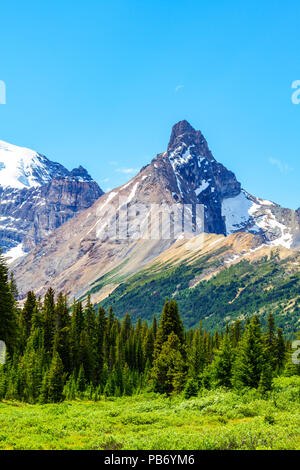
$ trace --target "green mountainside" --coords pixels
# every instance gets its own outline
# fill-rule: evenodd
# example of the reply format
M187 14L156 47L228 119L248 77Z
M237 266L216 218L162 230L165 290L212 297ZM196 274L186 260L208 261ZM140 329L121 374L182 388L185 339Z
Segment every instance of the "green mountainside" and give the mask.
M106 309L111 305L117 316L121 318L127 313L131 314L133 320L139 317L150 322L154 311L159 316L166 297L172 297L176 299L186 328L194 328L202 320L204 327L210 331L224 328L227 321L247 318L255 313L259 314L264 326L269 312L273 312L278 327L284 328L285 334L290 337L300 326L300 313L299 302L300 292L299 253L292 253L288 258L280 259L275 250L270 257L265 256L254 262L244 260L223 270L210 279L200 282L194 287L189 287L197 282L197 277L209 269L217 269L221 260L204 255L193 262L189 261L183 262L176 266L170 263L155 264L148 268L140 271L125 281L120 280L120 285L105 299L99 304ZM104 279L99 279L100 284L106 283Z

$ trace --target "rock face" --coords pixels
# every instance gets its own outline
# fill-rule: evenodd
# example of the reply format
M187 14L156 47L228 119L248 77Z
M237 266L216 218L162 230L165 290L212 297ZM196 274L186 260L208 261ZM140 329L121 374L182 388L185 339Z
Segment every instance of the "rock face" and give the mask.
M133 273L168 249L183 235L181 230L168 230L168 225L160 224L163 216L161 208L167 208L167 220L181 219L183 202L184 213L193 212L196 204L201 204L204 209L204 232L227 235L237 232L250 232L253 236L252 250L262 245L281 245L288 248L296 245L299 238L299 218L294 210L284 209L272 202L263 200L252 196L242 189L234 174L215 160L201 132L194 130L187 121L181 121L173 127L167 151L159 154L131 180L122 186L104 195L88 210L82 212L53 232L25 258L13 267L20 292L23 296L29 288L42 295L48 287L53 286L57 291L62 290L71 297L82 297L97 284L102 277L107 276L103 286L107 293L116 286L119 280ZM193 223L185 235L191 237L195 236ZM126 215L126 224L122 223Z
M274 203L253 196L242 189L234 174L215 160L201 132L196 130L186 121L181 121L173 127L167 152L158 155L151 163L151 173L157 173L157 168L164 178L161 183L165 189L171 193L174 201L193 205L197 203L203 205L205 218L204 225L204 232L228 235L240 231L246 231L260 236L264 242L289 248L297 244L299 225L299 209L297 217L296 211L285 209Z
M226 229L225 222L222 216L222 200L227 197L235 197L240 193L241 187L234 174L215 160L209 148L205 139L200 131L195 131L187 121L181 121L173 127L167 152L159 155L154 163L164 165L169 168L170 175L169 180L175 182L171 189L174 201L179 201L185 204L203 204L205 207L205 231L209 233L226 234Z
M52 232L79 212L90 207L103 193L96 182L92 180L85 169L81 167L70 172L60 164L52 162L45 157L33 151L19 147L0 141L0 245L8 260L12 261L28 252Z

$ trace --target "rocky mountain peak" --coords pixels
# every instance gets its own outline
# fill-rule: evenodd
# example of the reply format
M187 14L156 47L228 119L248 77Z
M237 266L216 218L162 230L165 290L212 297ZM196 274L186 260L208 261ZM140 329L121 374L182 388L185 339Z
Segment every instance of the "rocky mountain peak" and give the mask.
M89 174L87 170L80 165L78 168L74 168L70 173L70 177L75 178L77 178L84 181L92 181L92 177Z
M54 230L81 211L90 207L104 193L101 189L82 166L70 171L60 164L52 161L33 150L0 141L0 248L11 261L27 253Z
M191 134L195 135L196 131L186 120L182 120L175 124L172 129L170 139L168 146L168 149L174 148L174 144L176 147L176 143L182 139L187 134Z
M92 189L92 184L80 183L77 179L73 185L75 199L81 193L81 203L75 220L59 220L60 227L54 230L57 216L67 214L61 200L57 205L56 195L61 191L55 184L61 184L67 191L63 200L67 200L69 210L74 202L70 196L72 188L68 179L56 180L50 185L44 185L45 191L42 202L50 200L50 206L38 206L45 209L36 212L34 222L43 222L43 233L34 233L32 238L43 241L28 254L13 266L20 293L23 297L30 288L42 295L49 286L66 293L71 297L82 297L103 276L111 270L119 269L118 274L132 273L171 247L177 238L182 239L182 230L176 230L169 223L171 219L178 220L182 217L182 203L189 204L183 209L191 214L196 204L204 205L204 232L209 233L228 235L238 232L250 232L251 244L239 256L240 260L247 252L256 252L257 246L283 246L287 249L300 243L300 217L295 217L296 212L281 207L272 202L255 197L243 190L235 175L213 157L201 132L194 129L184 120L173 127L168 150L158 154L153 160L128 182L104 195L94 204L86 210L82 210L83 205L90 206L93 196L84 201L88 187ZM25 215L16 213L15 218L24 219L33 212L27 210ZM225 263L235 262L236 256L227 256ZM7 238L7 246L12 241L12 231ZM54 197L49 197L49 190L54 191ZM104 289L107 294L110 288L109 283ZM32 197L34 205L40 199ZM20 200L22 210L26 207ZM167 220L167 224L161 224L162 220ZM7 215L11 215L8 206ZM29 230L24 226L24 233ZM78 192L80 184L82 191ZM7 194L4 199L10 199Z
M172 129L170 138L168 146L168 152L171 152L191 147L199 154L204 155L211 160L214 159L208 147L208 145L203 135L200 130L196 130L190 125L188 121L182 120L174 125Z

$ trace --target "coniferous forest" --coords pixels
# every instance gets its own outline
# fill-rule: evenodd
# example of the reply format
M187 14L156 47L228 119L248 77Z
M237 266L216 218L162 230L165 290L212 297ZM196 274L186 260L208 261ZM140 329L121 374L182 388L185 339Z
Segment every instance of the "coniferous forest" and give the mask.
M111 307L107 312L101 307L95 309L89 299L85 304L74 301L70 306L67 298L61 293L57 294L50 288L42 301L29 291L22 309L16 305L17 289L13 277L9 278L5 262L1 258L0 267L0 338L6 343L7 351L6 363L0 369L0 399L17 400L32 403L52 403L83 398L96 401L103 397L131 396L144 391L151 391L168 396L182 393L185 398L196 396L201 390L222 387L239 391L255 389L263 395L268 394L272 388L272 381L274 377L300 375L300 367L291 361L293 352L290 341L285 340L283 330L276 327L273 315L269 315L267 328L263 331L258 316L254 316L245 322L237 321L227 325L225 331L208 332L199 325L196 329L185 331L181 320L176 301L167 299L159 320L154 316L151 325L139 320L133 325L127 313L121 321L116 318Z

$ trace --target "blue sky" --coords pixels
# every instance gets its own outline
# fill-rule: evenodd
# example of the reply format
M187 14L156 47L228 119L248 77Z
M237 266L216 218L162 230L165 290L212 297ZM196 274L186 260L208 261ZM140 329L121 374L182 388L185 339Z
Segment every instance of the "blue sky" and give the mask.
M1 50L0 77L7 85L7 105L0 105L0 139L32 148L65 165L70 169L82 163L105 190L122 184L157 154L166 149L172 125L185 118L196 128L202 130L216 159L235 172L243 187L253 194L293 208L300 207L299 152L300 105L291 104L292 82L300 79L300 1L254 0L160 0L142 1L138 0L32 1L8 1L1 5L0 46Z

